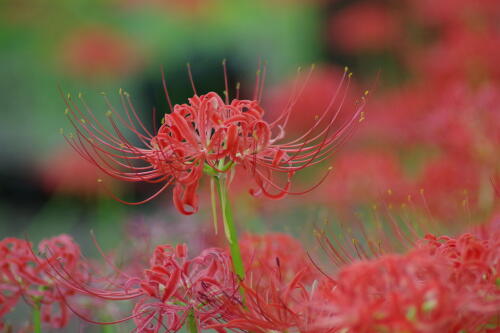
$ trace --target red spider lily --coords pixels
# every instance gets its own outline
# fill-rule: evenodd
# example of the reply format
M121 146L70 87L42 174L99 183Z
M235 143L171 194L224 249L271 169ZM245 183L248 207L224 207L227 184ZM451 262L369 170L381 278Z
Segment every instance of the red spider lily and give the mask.
M348 76L346 71L340 83L333 93L328 106L317 118L313 126L296 138L284 142L284 130L298 97L305 86L298 87L283 112L272 122L264 121L264 110L260 104L264 80L258 75L253 100L239 99L239 88L235 99L230 102L228 94L224 100L214 92L198 95L193 83L194 96L185 104L172 106L163 80L167 100L172 112L164 114L162 126L151 133L141 121L127 93L120 93L125 117L116 112L105 96L110 109L108 113L113 131L108 130L99 122L83 99L81 108L70 97L66 99L67 113L77 135L67 137L68 141L85 159L99 167L102 171L115 178L131 182L164 183L160 190L145 200L131 204L145 203L156 197L170 186L174 186L173 203L182 214L192 214L198 210L197 188L204 172L211 175L230 172L236 164L251 174L257 188L250 191L252 195L263 195L276 199L289 194L299 194L307 192L291 192L291 179L295 173L325 160L351 132L358 119L362 120L364 101L357 106L356 112L338 126L338 116L343 106L348 87ZM120 130L115 118L127 129L136 135L142 146L133 145ZM279 175L285 178L284 185L278 184ZM227 75L225 75L227 92Z
M0 319L11 310L16 305L19 298L23 295L23 291L28 287L28 283L32 278L33 275L30 271L31 267L27 263L33 259L29 248L31 244L24 240L13 238L5 238L0 243Z
M428 236L419 242L418 247L406 255L387 255L371 261L360 261L345 267L335 279L335 286L319 294L328 299L326 311L330 313L317 322L318 327L359 332L388 331L431 332L457 332L461 329L474 332L479 331L497 314L500 304L500 294L496 285L500 260L500 244L498 239L481 240L467 233L457 238Z
M236 276L232 273L230 258L221 250L213 248L205 250L198 256L192 259L187 260L187 248L184 244L175 247L165 245L156 247L149 269L144 270L143 277L136 277L130 276L116 268L118 274L125 279L125 283L118 283L116 279L110 280L105 278L106 288L99 288L86 285L75 279L64 271L57 272L61 283L77 292L83 293L95 298L112 301L127 300L134 300L135 304L132 315L126 318L112 322L104 323L88 319L74 310L81 318L96 324L116 324L133 318L137 332L170 332L180 330L189 319L195 320L198 328L203 328L223 319L224 313L222 298L238 299L238 285Z
M53 277L55 266L59 270L63 270L80 281L88 281L87 269L81 260L80 250L77 244L68 235L61 235L50 239L42 241L39 245L39 251L44 254L45 258L39 258L34 254L29 242L14 238L6 238L0 242L1 266L1 278L0 283L2 304L0 308L0 317L13 308L22 295L30 303L40 307L42 321L55 328L62 328L68 323L69 311L63 300L75 294L73 289L66 288L58 283Z
M316 278L312 283L308 282L304 271L299 271L293 276L286 278L279 272L280 260L275 264L276 270L266 270L268 284L260 286L256 279L243 281L246 302L244 308L233 302L228 305L228 322L216 326L258 332L280 331L295 332L426 332L458 332L463 329L472 332L484 332L488 324L494 324L500 305L500 293L497 285L500 263L500 244L497 227L491 225L487 238L481 239L467 233L455 238L429 235L413 244L416 246L406 255L386 255L379 253L370 261L367 256L359 255L360 260L344 254L345 258L356 261L333 262L342 268L338 274Z

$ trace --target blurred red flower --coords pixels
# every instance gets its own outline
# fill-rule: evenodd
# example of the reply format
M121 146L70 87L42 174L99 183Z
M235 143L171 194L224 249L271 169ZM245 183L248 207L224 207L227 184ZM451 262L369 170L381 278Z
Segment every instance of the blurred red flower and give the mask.
M449 219L465 214L469 209L473 209L477 203L480 184L480 174L477 166L474 162L450 156L444 156L427 164L416 184L421 193L419 202L425 209L429 209L431 214L440 218Z
M139 68L143 60L143 57L132 39L110 29L105 27L92 27L73 31L62 43L60 52L64 69L70 74L91 79L96 78L122 76L130 74Z
M86 196L91 196L97 194L99 187L97 181L99 175L95 167L87 163L82 163L81 157L72 149L65 148L55 151L46 161L42 162L39 168L39 172L42 184L46 190L59 192L67 194Z
M388 202L401 202L406 199L410 186L408 181L396 156L383 151L367 150L361 150L357 151L351 151L342 153L336 161L333 172L335 176L328 180L319 193L322 200L339 208L349 210L356 204L378 202L382 200Z
M389 48L393 46L400 41L401 37L402 27L399 16L394 10L387 6L377 3L367 1L351 5L337 13L329 19L329 26L328 31L332 46L342 49L343 51L352 52L377 51Z

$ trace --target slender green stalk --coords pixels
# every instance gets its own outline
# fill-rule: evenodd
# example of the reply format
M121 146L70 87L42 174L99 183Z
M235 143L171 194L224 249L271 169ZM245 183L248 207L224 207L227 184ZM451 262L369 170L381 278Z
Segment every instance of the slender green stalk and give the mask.
M33 327L33 333L42 333L41 324L41 313L39 304L36 302L33 307L32 313Z
M191 310L188 316L187 321L187 327L189 332L192 333L198 333L198 329L196 320L193 310Z
M225 234L227 239L229 243L233 266L235 272L242 281L245 276L245 272L242 258L239 246L236 228L233 219L232 212L228 195L227 189L225 185L225 175L221 175L213 177L218 191L219 199L221 206L224 228Z
M112 325L102 325L102 329L101 332L104 333L113 333L114 331L114 329Z

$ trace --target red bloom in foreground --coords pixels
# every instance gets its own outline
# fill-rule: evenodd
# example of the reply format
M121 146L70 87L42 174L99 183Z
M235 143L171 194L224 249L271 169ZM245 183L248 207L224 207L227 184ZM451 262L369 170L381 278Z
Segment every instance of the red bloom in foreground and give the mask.
M228 322L218 326L227 328L247 330L254 332L349 332L404 332L427 333L436 332L455 333L464 330L468 332L488 332L488 328L494 329L500 307L500 291L498 287L500 267L500 242L498 237L480 239L468 233L456 238L429 235L417 242L415 248L405 255L384 255L372 260L362 260L344 263L339 273L308 281L303 269L291 277L282 276L278 261L275 270L267 270L264 278L270 283L258 285L259 276L250 279L250 273L242 284L245 291L245 307L229 302L227 313ZM488 234L498 233L493 226Z
M126 116L116 113L110 103L108 114L113 130L108 130L99 122L83 100L83 110L70 98L66 99L67 112L77 134L76 138L72 136L68 137L70 144L86 159L114 178L131 182L164 183L160 190L145 200L134 204L144 203L154 198L170 186L174 186L173 194L175 207L184 214L192 214L198 210L197 188L204 172L211 175L229 172L234 165L239 165L252 176L257 188L250 191L254 195L262 194L271 198L280 198L287 194L301 194L291 191L291 178L296 172L325 160L351 131L361 114L364 104L360 104L350 118L337 126L338 117L343 105L348 86L345 82L347 78L346 72L338 87L333 93L329 104L317 118L314 125L296 138L284 142L286 124L303 87L298 87L284 111L271 123L263 119L264 111L259 103L262 92L261 82L257 81L254 98L250 100L222 98L214 92L199 96L195 93L188 103L171 107L171 112L164 115L161 127L151 133L141 121L127 93L120 94ZM116 118L121 125L136 135L141 147L131 143L120 130ZM284 183L280 185L280 175ZM165 89L169 105L170 100Z
M222 300L228 298L238 301L238 287L237 278L231 269L231 261L224 251L214 248L205 250L198 256L192 259L187 259L187 245L179 245L175 248L168 245L156 246L149 268L145 270L142 277L130 276L116 268L119 276L123 283L118 283L115 277L111 283L108 279L103 279L106 287L90 286L81 283L63 271L59 271L59 280L70 288L94 298L113 301L128 300L133 300L135 304L131 316L111 323L102 323L91 320L80 315L83 319L96 324L115 324L128 320L133 319L136 326L135 332L151 333L177 331L183 327L187 321L194 320L199 328L202 329L224 319L225 311Z
M68 235L60 235L39 243L39 251L44 254L44 258L36 257L29 242L14 238L6 238L0 242L0 301L0 318L13 308L21 296L32 305L41 306L41 320L55 328L62 328L68 323L69 311L65 304L65 299L75 294L74 290L59 283L55 272L59 270L63 270L77 281L83 282L88 281L87 267L82 261L79 247Z

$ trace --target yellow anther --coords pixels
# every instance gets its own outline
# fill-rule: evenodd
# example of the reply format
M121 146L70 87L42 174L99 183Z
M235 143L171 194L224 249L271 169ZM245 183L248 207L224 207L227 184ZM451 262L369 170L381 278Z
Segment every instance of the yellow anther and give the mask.
M345 72L348 72L349 69L348 66L345 66L344 69Z
M67 99L71 99L71 95L69 92L67 95Z
M121 88L119 88L119 95L123 95L123 89Z
M102 183L104 181L100 178L98 178L97 181L98 183Z
M365 120L365 114L366 113L362 112L360 114L359 122L361 122Z
M79 92L78 94L78 98L81 99L83 96L82 92Z
M64 111L64 114L67 115L69 114L69 110L67 107Z
M364 94L366 97L369 93L369 91L367 90L366 91L365 89Z
M107 117L111 117L112 115L112 111L109 110L105 112L105 114Z

